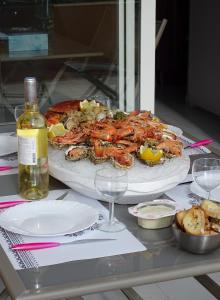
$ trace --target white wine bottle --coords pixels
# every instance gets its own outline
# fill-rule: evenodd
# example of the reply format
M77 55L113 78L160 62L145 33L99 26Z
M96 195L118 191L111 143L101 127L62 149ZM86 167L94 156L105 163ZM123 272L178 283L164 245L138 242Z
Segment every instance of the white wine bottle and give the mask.
M19 165L18 169L19 193L23 198L34 200L40 199L46 197L48 193L49 178L48 167L48 149L47 130L44 117L39 111L37 95L37 83L35 77L26 77L24 80L24 86L25 106L24 113L18 118L16 126L17 126L18 146L18 161Z

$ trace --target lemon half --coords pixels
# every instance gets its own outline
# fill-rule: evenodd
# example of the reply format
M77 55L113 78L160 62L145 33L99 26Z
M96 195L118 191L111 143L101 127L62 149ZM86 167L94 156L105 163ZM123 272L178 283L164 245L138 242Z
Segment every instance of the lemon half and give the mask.
M51 125L48 130L48 137L51 138L58 136L63 136L66 132L66 130L63 124L61 123L56 123L58 124Z
M159 162L161 158L163 155L163 150L155 150L151 148L145 146L141 146L140 149L140 158L143 160L147 162L154 163Z

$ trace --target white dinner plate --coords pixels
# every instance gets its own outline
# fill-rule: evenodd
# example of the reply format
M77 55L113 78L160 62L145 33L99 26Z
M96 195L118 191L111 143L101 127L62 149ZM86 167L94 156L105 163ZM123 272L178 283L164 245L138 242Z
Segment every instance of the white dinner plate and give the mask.
M208 194L207 192L206 192L194 182L192 182L190 186L190 190L195 194L199 195L201 197L207 198ZM218 188L217 188L212 191L211 190L211 194L210 198L211 200L215 200L216 202L220 202L220 187Z
M183 133L182 129L178 127L172 125L168 125L168 129L172 131L177 135L175 136L181 137Z
M43 237L50 236L58 236L77 232L90 227L98 220L98 211L87 205L74 201L62 201L49 200L43 201L31 202L17 205L17 206L9 208L0 214L0 226L9 231L23 235Z
M3 156L12 153L17 152L17 137L11 136L2 135L1 137L0 135L0 156Z

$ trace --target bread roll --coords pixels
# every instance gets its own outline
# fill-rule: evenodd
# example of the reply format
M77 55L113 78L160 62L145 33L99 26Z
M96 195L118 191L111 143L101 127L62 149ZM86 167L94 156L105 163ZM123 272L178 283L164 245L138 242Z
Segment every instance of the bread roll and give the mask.
M185 210L177 212L175 217L176 219L176 223L180 229L184 229L183 224L183 220L187 212L187 210Z
M205 230L204 234L202 235L216 235L219 233L214 230L210 229L211 230Z
M209 200L206 199L202 201L201 206L201 207L209 217L220 219L220 204L210 200Z
M203 235L205 232L205 226L207 222L207 217L206 219L205 212L199 207L201 206L193 206L192 208L187 211L183 219L183 226L186 232L193 235Z
M211 229L212 229L217 232L220 233L220 220L219 219L211 218L210 217L210 221Z

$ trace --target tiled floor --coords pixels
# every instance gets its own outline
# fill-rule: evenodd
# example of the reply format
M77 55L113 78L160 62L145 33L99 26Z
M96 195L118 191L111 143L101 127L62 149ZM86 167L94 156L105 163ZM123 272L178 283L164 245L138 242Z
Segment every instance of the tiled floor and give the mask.
M196 107L191 107L185 103L184 98L184 94L181 88L167 87L161 91L157 92L155 106L155 111L158 116L170 124L175 125L182 128L186 132L199 139L210 137L214 140L213 146L220 150L220 131L218 130L220 121L220 116L215 115L209 112Z
M134 289L143 300L184 300L188 299L193 300L213 300L217 299L213 296L204 288L193 278L184 278L186 279L181 279L164 282L155 284L151 284L137 287ZM87 296L83 296L84 300L125 300L127 299L124 294L120 291L113 291L111 292L101 293ZM213 276L220 278L220 274L216 274Z
M184 300L188 299L193 300L215 300L216 298L214 297L193 278L186 278L184 279L174 280L166 282L144 286L136 288L140 296L142 296L144 300Z
M214 139L214 146L220 149L220 131L218 130L220 122L220 118L212 114L196 108L191 108L183 103L183 94L180 93L173 89L167 89L165 93L157 95L156 106L156 114L168 123L180 127L185 131L190 133L198 139L203 138L210 137ZM184 278L186 279L181 279L136 287L136 290L144 300L184 300L188 299L193 300L212 300L216 299L193 278ZM92 91L93 87L88 82L80 80L76 78L76 79L69 82L60 82L54 93L56 99L66 99L74 94L76 96L85 96ZM123 300L128 299L119 291L113 291L109 292L85 296L84 300ZM212 278L220 285L220 273L216 273L211 275ZM2 109L0 113L0 123L4 119L5 113ZM2 287L0 281L0 291ZM83 85L83 94L82 91L82 83ZM67 84L69 87L67 90Z

